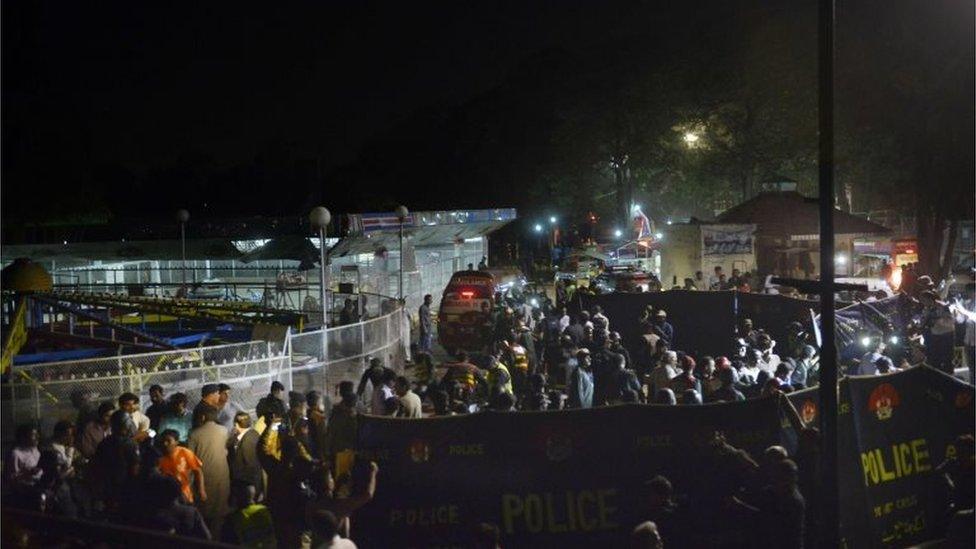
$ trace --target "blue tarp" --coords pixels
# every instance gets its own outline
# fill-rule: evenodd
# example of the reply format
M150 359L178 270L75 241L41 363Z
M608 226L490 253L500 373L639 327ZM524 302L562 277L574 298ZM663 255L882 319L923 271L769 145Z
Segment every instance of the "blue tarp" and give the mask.
M76 350L57 351L29 354L24 354L16 355L13 360L13 365L22 365L61 361L76 360L111 355L115 353L115 349L74 349Z

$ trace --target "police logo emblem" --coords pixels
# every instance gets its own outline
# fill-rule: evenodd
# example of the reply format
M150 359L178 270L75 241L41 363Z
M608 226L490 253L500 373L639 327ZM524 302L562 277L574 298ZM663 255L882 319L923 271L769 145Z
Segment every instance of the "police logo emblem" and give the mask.
M419 440L414 440L410 445L408 450L411 458L415 463L423 463L429 461L430 455L430 450L429 446L425 441Z
M886 420L891 418L894 410L900 403L900 396L893 386L889 383L882 383L875 388L870 394L868 402L868 406L869 410L875 413L879 420Z

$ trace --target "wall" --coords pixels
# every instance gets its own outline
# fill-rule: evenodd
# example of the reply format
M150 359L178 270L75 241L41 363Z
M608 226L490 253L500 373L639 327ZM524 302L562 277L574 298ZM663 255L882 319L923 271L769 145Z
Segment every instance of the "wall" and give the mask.
M662 231L664 238L660 256L661 260L661 281L664 288L671 288L673 284L683 285L683 279L687 277L693 277L695 272L701 269L701 236L700 229L697 225L685 224L665 225Z
M743 272L756 270L756 253L744 254L732 254L717 256L702 256L702 224L677 224L664 227L664 237L661 253L661 280L664 288L670 288L673 284L682 285L685 277L692 278L695 272L701 270L706 278L713 272L715 266L722 266L724 272L730 277L733 267ZM722 226L709 224L708 226Z

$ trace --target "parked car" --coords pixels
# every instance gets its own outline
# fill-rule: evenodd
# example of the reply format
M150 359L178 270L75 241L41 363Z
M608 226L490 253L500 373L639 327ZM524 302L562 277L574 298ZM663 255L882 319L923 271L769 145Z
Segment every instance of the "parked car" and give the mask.
M638 270L631 266L617 266L609 268L594 279L592 284L602 293L617 292L643 292L660 290L660 283L652 273Z

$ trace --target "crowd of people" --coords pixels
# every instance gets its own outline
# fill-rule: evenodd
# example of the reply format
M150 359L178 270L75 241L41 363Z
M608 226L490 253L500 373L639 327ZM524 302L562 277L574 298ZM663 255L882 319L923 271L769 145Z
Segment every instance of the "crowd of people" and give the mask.
M784 394L818 384L819 368L817 350L800 326L791 327L791 337L780 345L748 318L736 325L728 356L706 356L684 351L666 310L648 306L639 319L641 339L637 352L625 346L614 322L598 305L569 315L564 292L554 303L542 295L536 305L499 298L492 313L486 350L460 352L436 365L432 348L436 331L429 295L420 309L420 338L406 375L371 357L359 383L340 382L334 404L317 391L300 394L275 381L253 414L234 404L230 385L204 384L198 404L190 410L188 395L153 386L147 391L151 405L141 411L139 395L124 393L112 402L93 402L82 394L75 401L78 417L58 422L44 443L34 426L21 426L3 465L5 503L45 513L96 520L252 547L353 547L351 515L374 496L377 464L356 459L357 417L363 413L412 419L493 411L584 409L626 403L691 406L773 395L800 437L796 456L775 445L755 458L717 436L712 445L717 460L730 470L728 483L715 487L712 502L695 502L733 521L758 520L766 526L753 534L772 547L800 547L816 543L818 430L805 424ZM701 514L692 512L666 478L658 476L647 482L646 519L630 532L634 547L688 546L698 541ZM913 282L923 320L917 328L926 342L919 360L942 368L955 340L945 336L962 321L969 330L974 321L939 298L922 278ZM938 468L951 492L944 526L951 534L973 506L974 445L971 435L958 439L956 455ZM882 374L918 363L907 357L895 365L881 337L846 373L858 375ZM749 276L734 271L729 282L717 269L712 282L696 274L690 285L719 289L749 285ZM492 547L502 542L496 525L472 524L472 538Z
M570 316L564 308L553 310L548 318L539 308L525 314L507 305L497 309L492 323L490 343L486 354L459 352L452 360L439 365L444 374L439 380L431 353L417 352L414 366L417 394L429 403L434 415L469 412L484 408L500 410L530 410L596 407L620 403L696 404L740 400L752 396L791 391L816 384L819 372L816 349L800 337L789 342L784 358L774 352L776 341L745 318L730 347L737 349L733 356L694 356L674 347L675 332L664 310L649 307L641 317L642 347L633 357L599 306ZM394 405L373 408L374 413L393 415L399 412ZM393 394L392 372L388 391Z
M99 521L249 547L343 547L356 547L349 539L352 513L372 498L376 486L377 464L354 459L358 397L351 382L339 385L340 400L327 412L320 392L288 393L277 380L252 414L231 403L231 387L225 384L204 384L199 402L192 411L187 409L187 395L178 392L166 396L160 385L149 388L150 405L143 413L136 394L124 393L113 402L92 403L83 393L75 395L77 418L59 421L43 445L37 428L25 424L17 429L15 444L3 461L4 505L48 514ZM43 533L31 543L45 545Z

